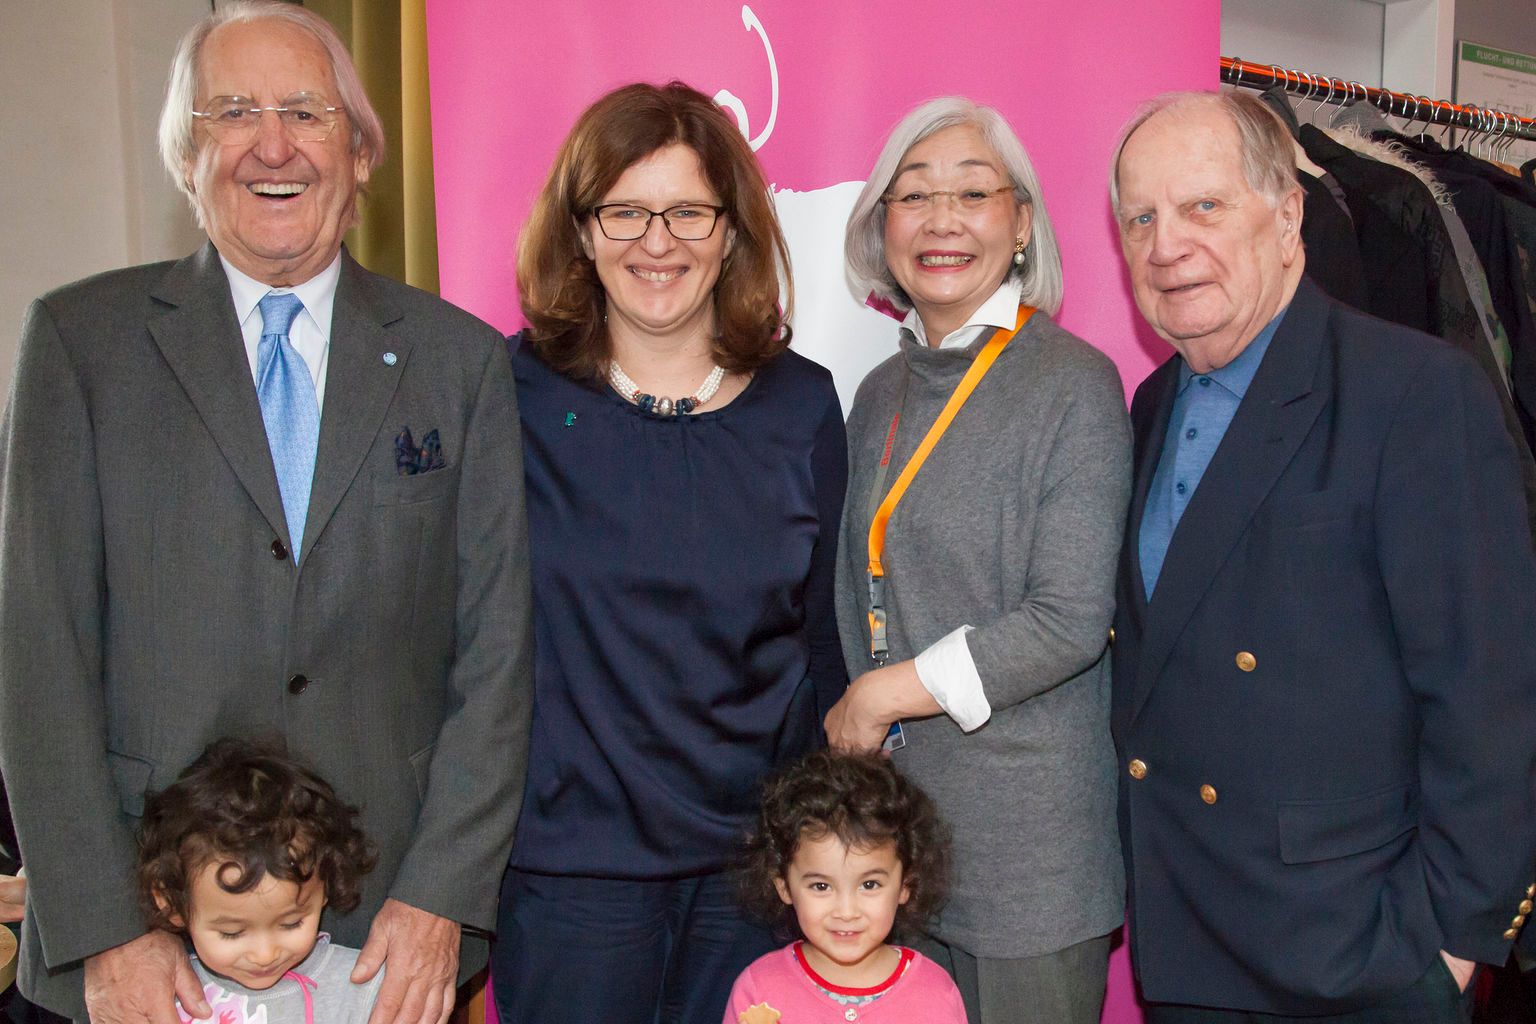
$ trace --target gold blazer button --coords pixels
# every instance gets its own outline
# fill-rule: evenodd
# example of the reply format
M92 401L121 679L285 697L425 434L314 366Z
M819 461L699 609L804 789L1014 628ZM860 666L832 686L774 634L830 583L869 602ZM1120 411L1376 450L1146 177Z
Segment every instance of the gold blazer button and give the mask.
M1247 651L1241 651L1236 655L1235 662L1238 668L1244 672L1251 672L1255 670L1257 663L1255 656L1251 653Z
M1148 767L1146 763L1139 759L1134 759L1129 762L1128 769L1130 775L1135 779L1140 780L1145 778L1148 773Z

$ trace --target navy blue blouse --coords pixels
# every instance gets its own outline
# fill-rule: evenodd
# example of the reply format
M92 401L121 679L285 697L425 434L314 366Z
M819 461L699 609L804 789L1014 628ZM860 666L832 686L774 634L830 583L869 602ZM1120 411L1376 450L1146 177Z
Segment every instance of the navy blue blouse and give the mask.
M834 559L847 471L843 417L829 372L790 351L761 368L736 400L718 410L673 418L645 413L605 386L581 385L551 370L515 336L510 343L520 406L533 572L536 687L527 781L511 864L531 872L625 878L666 878L713 871L727 866L756 810L764 774L822 741L821 718L847 686L833 609Z

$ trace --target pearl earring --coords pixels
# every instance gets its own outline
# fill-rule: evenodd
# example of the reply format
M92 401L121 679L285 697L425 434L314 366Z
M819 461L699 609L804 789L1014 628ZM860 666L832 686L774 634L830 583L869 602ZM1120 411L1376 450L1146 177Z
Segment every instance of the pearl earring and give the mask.
M1017 238L1015 243L1012 261L1015 267L1023 267L1025 260L1025 254L1026 244L1022 238Z

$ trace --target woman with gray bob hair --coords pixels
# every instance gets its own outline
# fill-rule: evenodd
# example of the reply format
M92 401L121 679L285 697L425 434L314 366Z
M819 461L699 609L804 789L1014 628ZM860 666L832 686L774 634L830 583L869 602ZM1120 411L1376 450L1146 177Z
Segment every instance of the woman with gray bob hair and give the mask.
M326 51L340 96L330 98L344 109L351 132L350 151L366 158L370 173L382 163L385 155L385 136L381 121L369 100L346 45L327 20L311 11L285 0L233 0L202 20L182 38L175 54L158 127L158 145L162 162L179 189L192 199L189 172L198 152L193 127L201 55L204 44L217 28L229 24L274 19L290 23L312 34Z
M926 102L905 116L895 127L881 151L849 218L845 246L848 274L858 295L873 293L904 310L913 305L886 265L884 237L887 212L885 195L900 170L903 157L917 144L948 128L969 125L979 132L999 161L1019 203L1033 205L1033 229L1025 247L1023 263L1009 271L1021 281L1023 301L1052 315L1057 314L1063 297L1063 279L1060 255L1051 223L1043 206L1034 201L1040 191L1036 172L1021 142L999 112L961 97L943 97Z
M1130 434L1121 382L1111 360L1052 321L1063 294L1062 266L1035 172L1013 130L998 112L957 97L926 102L894 129L849 220L845 251L850 279L906 310L896 351L860 385L847 425L850 476L841 529L837 584L839 633L852 684L825 719L830 744L845 750L891 749L896 764L931 795L955 834L951 900L924 934L903 939L951 971L972 1024L1097 1024L1103 1002L1110 935L1123 920L1123 874L1115 820L1116 772L1108 719L1107 648L1115 572L1130 487Z

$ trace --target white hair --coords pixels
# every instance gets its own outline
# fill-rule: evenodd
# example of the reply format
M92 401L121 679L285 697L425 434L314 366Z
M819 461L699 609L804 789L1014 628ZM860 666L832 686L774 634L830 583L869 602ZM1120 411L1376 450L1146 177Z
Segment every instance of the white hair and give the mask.
M945 129L958 126L974 126L997 156L1013 188L1015 201L1032 206L1032 220L1022 268L1010 264L1010 273L1022 281L1021 301L1053 315L1060 309L1064 290L1061 258L1050 221L1040 195L1038 179L1025 149L1004 117L997 111L959 96L929 100L908 113L891 131L850 214L845 237L845 254L848 277L861 294L869 291L905 309L913 305L888 268L884 245L886 206L880 200L888 192L907 153L920 142Z
M1251 94L1240 92L1171 91L1158 95L1137 108L1121 131L1112 158L1109 189L1112 208L1118 221L1120 214L1118 171L1122 152L1133 133L1154 116L1166 110L1184 107L1215 106L1229 117L1238 134L1242 172L1249 187L1273 209L1289 194L1299 190L1294 142L1284 124L1266 104Z
M233 0L202 19L182 37L172 62L167 90L159 121L158 138L161 159L172 179L197 209L186 171L198 154L193 129L193 117L202 49L212 32L223 25L268 20L287 22L312 34L325 50L351 129L350 151L365 156L371 172L384 160L385 140L381 121L370 103L346 46L332 26L315 13L286 0Z

